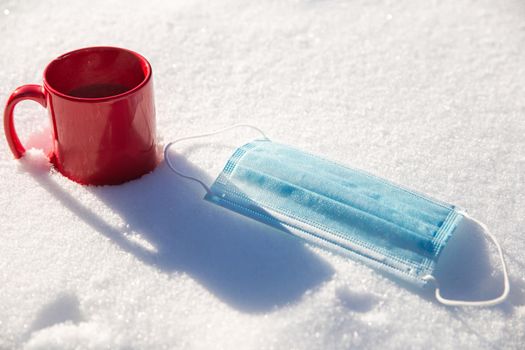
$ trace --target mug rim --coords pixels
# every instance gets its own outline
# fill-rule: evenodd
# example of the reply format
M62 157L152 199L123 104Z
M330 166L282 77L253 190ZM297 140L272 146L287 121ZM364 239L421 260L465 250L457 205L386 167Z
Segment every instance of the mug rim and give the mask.
M112 100L122 98L132 94L140 89L148 83L152 75L152 70L151 65L147 59L135 51L123 48L111 46L94 46L77 49L67 52L57 57L48 63L43 73L43 83L45 90L49 91L53 94L69 100L81 102L98 102ZM132 55L145 64L146 70L144 79L138 84L132 88L122 93L103 97L94 97L90 98L86 97L78 97L66 94L52 87L47 80L47 75L51 65L57 61L65 58L70 55L86 51L94 51L109 50L107 49L126 52Z

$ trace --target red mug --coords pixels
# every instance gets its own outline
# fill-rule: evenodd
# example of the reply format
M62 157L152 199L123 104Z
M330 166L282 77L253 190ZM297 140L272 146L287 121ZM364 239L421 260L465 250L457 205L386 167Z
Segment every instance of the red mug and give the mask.
M25 150L16 133L14 125L13 111L17 103L27 99L35 101L48 108L52 129L53 149L49 157L55 168L67 177L81 184L100 185L119 184L139 177L153 170L158 162L155 113L151 64L143 57L134 51L113 47L91 47L77 50L65 54L50 62L44 72L43 85L25 85L18 88L9 97L4 112L4 131L11 150L17 159L23 156Z

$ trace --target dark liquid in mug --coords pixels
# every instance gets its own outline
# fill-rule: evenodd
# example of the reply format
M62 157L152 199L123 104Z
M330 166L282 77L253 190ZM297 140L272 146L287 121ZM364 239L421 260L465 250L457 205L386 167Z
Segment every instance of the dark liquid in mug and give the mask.
M85 98L98 98L112 96L120 94L125 92L129 90L126 86L119 84L93 84L91 85L81 86L69 91L68 95L76 97Z

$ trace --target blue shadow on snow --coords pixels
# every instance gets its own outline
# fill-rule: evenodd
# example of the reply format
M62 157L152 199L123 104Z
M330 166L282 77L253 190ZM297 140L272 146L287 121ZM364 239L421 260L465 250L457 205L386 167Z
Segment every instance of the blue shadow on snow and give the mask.
M32 174L36 181L66 207L98 232L108 237L122 249L131 253L143 262L154 266L167 273L178 272L187 273L224 302L243 312L266 312L298 300L308 290L314 288L330 278L334 272L332 267L308 249L304 243L283 234L275 229L210 203L204 200L204 190L197 184L177 176L162 161L153 172L137 180L117 186L87 187L89 191L99 198L127 223L126 231L113 227L54 182L48 174L44 176ZM172 156L178 167L198 178L206 179L207 175L178 155ZM128 239L124 231L136 232L155 249L148 250Z

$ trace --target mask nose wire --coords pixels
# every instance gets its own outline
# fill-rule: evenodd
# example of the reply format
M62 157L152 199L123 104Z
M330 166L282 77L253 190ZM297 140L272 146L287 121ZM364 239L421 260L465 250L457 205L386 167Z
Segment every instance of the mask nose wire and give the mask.
M510 286L507 267L504 258L502 249L496 238L490 231L485 224L476 219L473 218L465 212L460 212L463 216L479 225L483 230L486 236L493 242L497 249L501 263L504 280L504 289L501 295L493 299L478 301L469 301L449 299L442 297L438 283L435 277L431 275L424 276L423 279L434 283L436 287L435 292L435 296L438 301L443 304L453 306L489 306L496 305L504 301L507 297L510 290Z
M175 168L169 156L169 149L175 144L183 141L200 138L212 136L235 128L244 127L250 128L259 132L262 136L264 140L269 140L269 139L262 130L257 127L250 124L234 124L234 125L210 132L180 138L172 141L166 144L163 151L165 160L169 168L176 174L184 178L192 180L197 182L203 187L207 194L210 194L211 192L210 188L201 180L197 178L181 172Z

